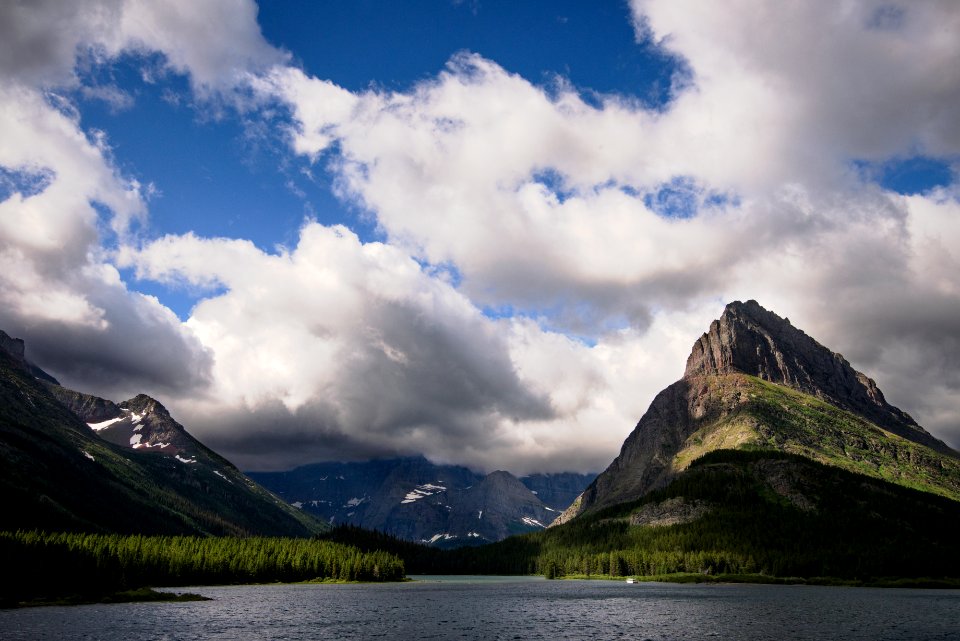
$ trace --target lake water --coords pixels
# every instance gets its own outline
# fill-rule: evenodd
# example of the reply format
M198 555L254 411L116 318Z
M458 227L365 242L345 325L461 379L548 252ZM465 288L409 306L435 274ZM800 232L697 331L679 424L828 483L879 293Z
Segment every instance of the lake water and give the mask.
M710 639L779 640L792 639L935 640L960 639L960 590L917 590L791 586L636 584L608 581L548 581L536 578L428 577L404 584L235 586L190 588L214 601L158 604L124 604L34 608L0 611L0 639L7 641L26 639L174 640L439 639Z

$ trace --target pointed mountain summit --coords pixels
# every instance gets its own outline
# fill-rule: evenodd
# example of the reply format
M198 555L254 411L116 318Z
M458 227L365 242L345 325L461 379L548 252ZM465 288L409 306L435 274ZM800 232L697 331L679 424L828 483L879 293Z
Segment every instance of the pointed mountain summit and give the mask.
M828 349L783 318L763 308L754 299L744 303L736 301L727 305L723 314L695 344L687 361L684 379L692 379L702 376L743 373L814 396L835 406L858 414L889 431L946 453L953 451L924 430L906 413L888 403L872 379L853 369L843 356Z
M196 463L199 457L205 461L221 465L228 463L191 436L184 427L172 418L168 410L158 401L145 394L140 394L129 400L116 404L111 401L75 391L56 385L47 385L48 389L65 406L84 422L101 438L118 446L146 452L161 453L175 458L184 463Z
M670 482L696 458L718 449L769 449L798 454L820 462L960 500L960 460L956 452L921 428L908 414L887 403L874 381L853 369L846 360L772 312L751 301L730 303L693 346L683 378L660 392L624 444L618 457L555 522L561 523L583 513L635 499Z

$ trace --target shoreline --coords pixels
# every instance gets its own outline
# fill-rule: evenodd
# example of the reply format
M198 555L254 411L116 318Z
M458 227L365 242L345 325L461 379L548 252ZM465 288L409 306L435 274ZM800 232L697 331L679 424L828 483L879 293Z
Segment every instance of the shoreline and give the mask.
M931 577L887 577L867 580L832 577L780 577L757 574L729 574L707 575L695 573L675 573L671 574L639 576L623 576L574 574L556 577L556 580L587 580L626 581L629 577L638 583L662 582L669 583L782 585L803 585L833 587L864 587L918 589L960 589L960 578L946 577L937 578Z
M148 587L135 589L119 591L105 595L86 595L78 594L18 601L0 606L0 609L15 609L33 607L62 606L123 603L156 602L168 603L202 601L213 600L198 594L187 592L164 592Z
M452 577L469 576L497 576L540 577L546 580L576 581L591 580L627 582L628 578L637 583L706 584L718 585L729 584L754 585L804 585L822 587L856 587L914 589L960 589L960 578L936 578L928 577L902 578L890 577L870 580L844 579L833 577L778 577L756 574L730 574L708 575L692 573L676 573L663 575L623 576L574 574L548 579L539 575L439 575ZM136 589L120 591L105 595L69 595L57 597L26 600L0 604L0 609L13 609L35 607L150 602L171 603L214 600L196 593L174 591L178 588L162 588L145 587ZM279 585L305 585L378 584L383 582L344 580L326 578L292 582L248 583L228 584L238 586ZM414 575L390 583L416 582L420 580Z

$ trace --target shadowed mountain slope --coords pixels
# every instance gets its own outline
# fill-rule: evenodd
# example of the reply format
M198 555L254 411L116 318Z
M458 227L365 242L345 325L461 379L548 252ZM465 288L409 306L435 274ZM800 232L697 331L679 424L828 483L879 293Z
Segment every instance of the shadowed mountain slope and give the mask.
M7 504L0 514L0 530L32 529L153 534L250 534L307 536L323 528L321 524L289 506L252 482L227 461L192 438L157 401L143 395L120 404L64 389L25 360L23 343L0 332L0 492ZM115 428L113 440L102 439L86 421Z

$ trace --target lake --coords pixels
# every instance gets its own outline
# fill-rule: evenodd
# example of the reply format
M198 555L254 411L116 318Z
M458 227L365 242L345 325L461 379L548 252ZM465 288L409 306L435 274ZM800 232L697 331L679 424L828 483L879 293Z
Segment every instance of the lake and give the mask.
M548 581L535 577L422 577L415 582L391 584L225 586L188 588L215 600L205 602L124 604L34 608L0 611L0 637L6 641L54 639L127 640L259 639L264 640L350 639L717 639L772 640L795 639L931 640L960 638L960 590L918 590L798 586L637 584L609 581Z

